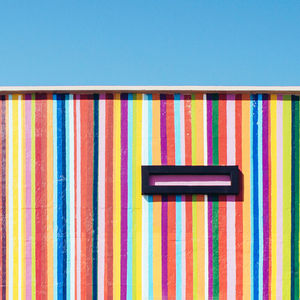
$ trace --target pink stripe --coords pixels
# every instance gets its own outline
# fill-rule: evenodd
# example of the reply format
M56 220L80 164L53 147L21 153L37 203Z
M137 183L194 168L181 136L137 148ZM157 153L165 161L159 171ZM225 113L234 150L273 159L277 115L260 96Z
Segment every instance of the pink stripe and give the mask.
M26 156L25 154L26 160L26 172L25 170L26 176L26 211L26 299L32 299L32 249L31 245L32 241L31 230L31 218L32 220L31 211L31 152L31 106L32 104L30 100L31 96L26 94L25 99L25 106L25 142Z
M185 197L183 194L182 198L181 207L182 205L181 212L182 221L181 219L182 227L182 239L181 237L182 243L182 270L178 271L181 272L182 280L182 299L186 299L186 257L185 252L186 248L185 244L186 238L186 218L185 211L186 213L185 204ZM185 121L184 114L184 98L182 94L180 100L180 129L181 151L181 164L184 165L185 163L185 124L184 119Z
M105 95L100 95L99 108L99 187L98 220L98 232L99 236L98 243L98 276L98 293L99 299L104 299L104 269L105 263L104 265L105 251L105 184L102 183L105 182L105 107L106 103L105 99Z
M227 198L227 262L227 299L236 299L236 267L235 236L235 196L229 195ZM227 161L228 165L234 165L235 163L235 106L234 95L228 95L227 98L227 116Z
M76 95L76 131L76 153L77 157L76 158L77 172L76 176L77 186L76 195L77 193L76 204L76 215L77 215L76 219L77 225L76 223L77 231L77 259L76 273L77 293L77 298L80 299L81 293L81 142L80 138L81 136L80 131L81 133L80 123L81 125L80 116L80 95Z
M283 209L283 149L283 119L282 121L283 113L283 105L282 96L278 94L277 99L281 101L277 101L277 270L276 291L277 299L282 299L282 279L283 267L282 263L283 259L283 213L282 215Z

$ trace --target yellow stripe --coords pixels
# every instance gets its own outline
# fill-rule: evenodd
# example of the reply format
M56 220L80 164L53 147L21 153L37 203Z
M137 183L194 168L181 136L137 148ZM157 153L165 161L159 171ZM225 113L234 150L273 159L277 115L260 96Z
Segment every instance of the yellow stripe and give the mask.
M52 231L53 225L53 103L49 98L47 101L47 291L48 299L53 299L53 229Z
M162 268L161 259L161 201L153 201L153 279L149 277L149 280L153 280L153 295L154 299L161 299L162 295L162 280L161 266ZM153 128L152 150L153 158L153 165L161 165L160 125L160 100L153 98L153 118L152 122ZM152 196L155 198L157 196Z
M31 191L32 223L32 299L36 299L36 274L35 261L36 257L35 246L35 97L33 93L31 102L32 108L31 113L31 123L32 121L31 128L32 130L31 135L32 137L31 144Z
M277 117L277 95L271 95L270 108L270 119L271 124L270 128L271 134L271 190L271 299L276 299L276 285L277 263L276 265L277 257L277 250L276 246L277 242L276 221L277 211L277 186L276 179L277 173L276 175L277 163L277 136L276 138L277 130L277 125L276 121Z
M19 247L18 232L18 177L18 95L13 95L12 111L13 133L13 147L12 151L13 155L13 237L14 241L13 250L13 298L18 300L18 270L19 262L18 251Z
M136 157L133 158L136 159L136 189L135 206L134 204L135 209L133 214L136 228L135 230L136 234L135 244L136 252L136 290L135 299L141 299L142 291L142 230L142 207L141 184L141 165L142 161L141 157L142 139L142 94L137 94L136 107Z
M114 299L120 299L120 244L121 208L120 185L121 180L120 175L121 174L120 167L121 150L120 145L121 128L120 127L121 120L120 115L120 94L116 94L114 101L114 139L114 150L113 155L114 159L113 176L114 180L113 203L113 211L114 215L113 220L114 220L113 227L113 287L114 291L113 295Z
M194 255L193 260L193 295L194 299L204 299L205 295L205 251L204 212L205 214L203 196L197 195L196 198L203 198L193 202L193 233L195 230L195 234L193 234L193 251ZM195 100L192 100L192 165L202 165L204 162L203 127L203 98L201 98L197 94Z
M283 105L283 171L283 196L284 194L283 202L283 272L282 283L283 299L287 299L290 297L291 263L290 249L291 243L291 181L291 105L290 96L284 96Z
M244 299L250 299L251 289L250 282L251 284L251 224L250 193L250 188L249 184L246 184L244 185L243 204L243 264L243 295ZM249 183L250 182L250 100L243 100L242 103L242 168L242 172L244 176L244 183Z

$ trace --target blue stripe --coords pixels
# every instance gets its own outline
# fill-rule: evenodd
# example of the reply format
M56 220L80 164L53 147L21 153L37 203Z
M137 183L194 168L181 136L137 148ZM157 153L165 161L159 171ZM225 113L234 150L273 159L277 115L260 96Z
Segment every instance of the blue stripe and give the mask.
M149 243L148 257L149 255L148 262L148 270L149 292L149 299L153 299L153 245L153 196L149 195L148 198L148 237ZM152 163L152 96L153 95L149 94L147 95L148 99L148 164L151 165Z
M128 94L128 242L127 265L127 299L132 299L132 284L133 286L132 278L133 274L132 270L133 266L132 262L132 241L133 241L132 222L133 215L132 208L132 154L133 132L133 119L132 121L133 113L133 94Z
M56 94L53 94L53 270L57 270L57 162L57 109L57 105ZM57 273L53 271L53 300L57 300Z
M252 227L251 234L251 273L251 298L256 300L258 297L259 267L258 269L259 263L259 219L258 214L259 210L258 203L258 146L258 106L257 95L251 95L251 154L252 159L251 162L251 229Z
M181 299L182 293L182 273L181 275L182 267L182 259L181 255L182 249L182 235L181 212L181 207L182 209L181 200L181 196L176 194L176 299ZM180 166L181 162L181 156L180 133L180 94L174 94L174 116L175 138L175 164Z
M66 225L65 221L66 217L66 149L65 126L65 106L64 95L57 95L57 163L57 189L58 193L57 204L57 280L58 300L66 298L66 231Z

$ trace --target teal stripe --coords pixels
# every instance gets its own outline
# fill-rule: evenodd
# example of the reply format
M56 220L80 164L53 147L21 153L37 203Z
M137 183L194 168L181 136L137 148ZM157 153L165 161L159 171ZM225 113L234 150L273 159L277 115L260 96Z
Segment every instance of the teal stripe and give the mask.
M53 94L53 271L54 269L53 276L53 300L57 300L57 272L54 270L57 270L57 99L56 94Z
M262 148L262 144L263 138L262 134L263 130L262 115L263 115L262 110L262 94L259 94L258 97L258 184L258 203L259 229L259 278L258 276L259 284L259 299L262 299L263 293L263 169Z
M154 281L153 274L153 196L148 195L148 230L149 248L148 253L149 257L148 264L148 271L149 291L149 299L153 299L153 279ZM152 96L153 95L149 94L147 95L148 99L148 164L151 165L152 163Z
M133 185L132 176L132 164L133 160L132 156L133 132L133 94L129 94L128 97L128 240L127 267L127 299L132 299L133 295L132 293L133 287L132 276L133 278L133 272L132 267L133 269L132 248L133 234L132 230L133 214L132 208L133 210L132 193L132 183Z

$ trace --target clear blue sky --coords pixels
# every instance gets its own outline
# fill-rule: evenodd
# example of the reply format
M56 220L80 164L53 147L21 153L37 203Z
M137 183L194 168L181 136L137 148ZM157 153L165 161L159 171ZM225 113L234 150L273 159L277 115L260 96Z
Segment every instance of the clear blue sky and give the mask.
M2 0L0 6L0 85L300 85L300 0L208 0L204 1L196 0L84 0L21 0Z

